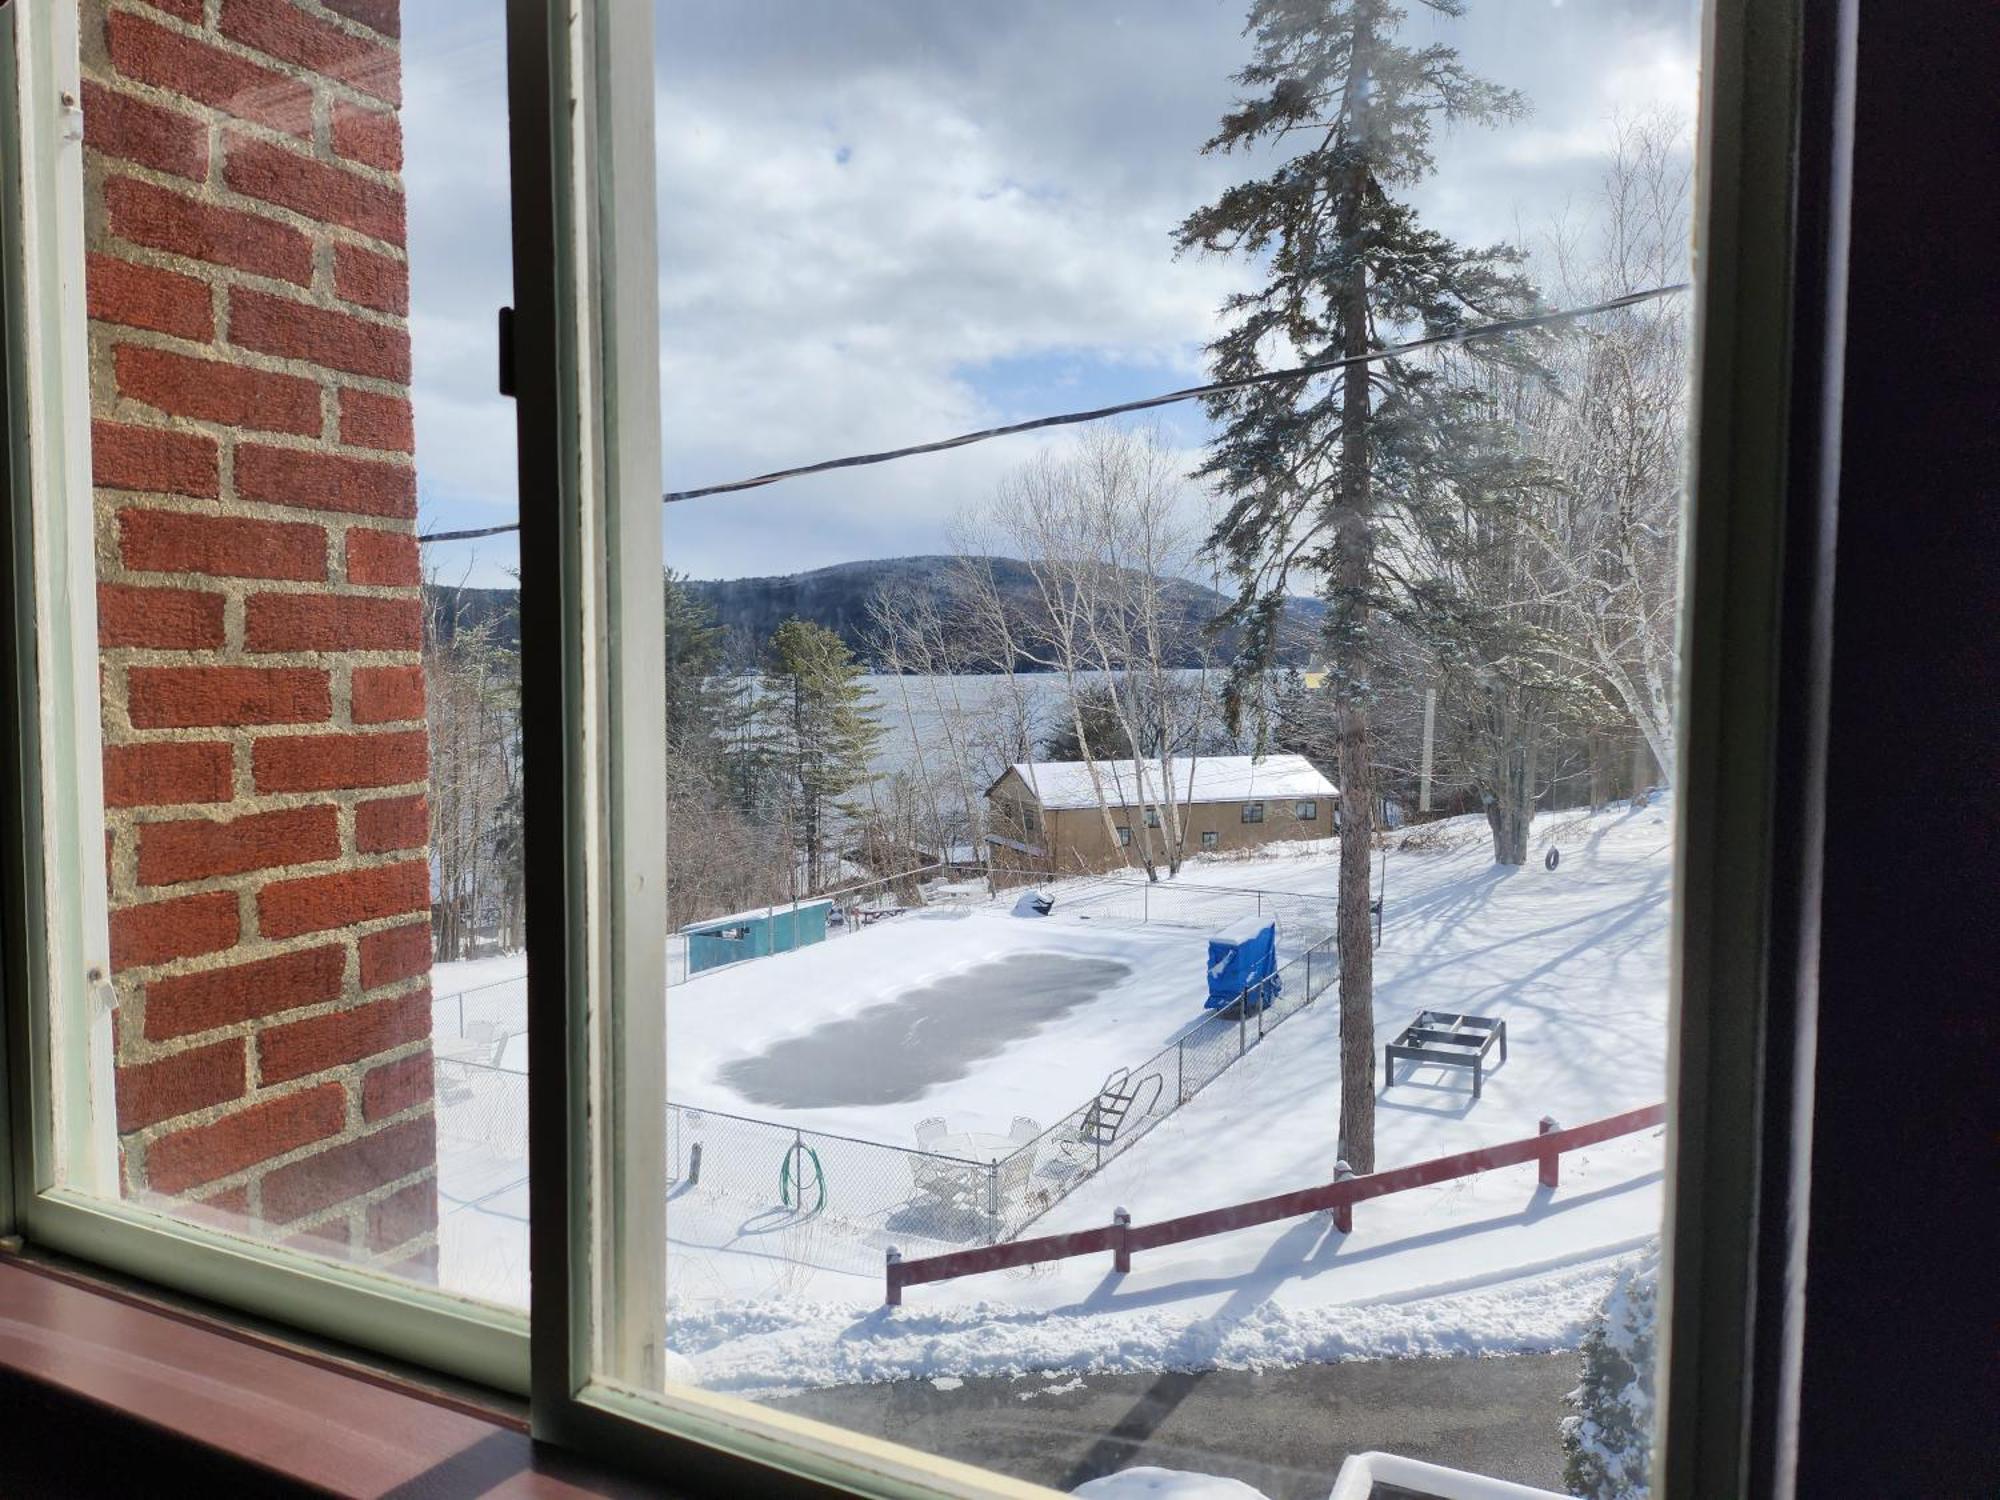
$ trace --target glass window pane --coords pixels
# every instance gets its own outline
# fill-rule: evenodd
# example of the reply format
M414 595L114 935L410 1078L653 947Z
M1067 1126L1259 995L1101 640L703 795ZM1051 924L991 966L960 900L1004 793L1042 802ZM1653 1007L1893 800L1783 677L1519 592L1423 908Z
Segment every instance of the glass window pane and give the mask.
M101 836L81 852L107 882L109 979L98 1024L61 1038L58 1080L87 1072L108 1091L61 1090L62 1124L92 1145L65 1158L63 1185L494 1301L526 1306L526 1185L515 620L509 538L425 549L421 533L512 521L513 411L494 389L493 312L511 292L502 6L260 3L157 7L84 0L80 29L87 378L102 750Z
M1252 1L1218 8L659 3L655 8L668 685L667 1269L669 1377L1070 1490L1146 1465L1226 1477L1268 1496L1326 1494L1345 1456L1373 1448L1543 1488L1607 1495L1646 1462L1662 1172L1686 361L1688 268L1698 9ZM1274 373L1204 398L705 495L747 476ZM1653 299L1512 334L1330 366L1425 338L1658 289ZM1304 1189L1324 1189L1321 1212L1187 1222Z

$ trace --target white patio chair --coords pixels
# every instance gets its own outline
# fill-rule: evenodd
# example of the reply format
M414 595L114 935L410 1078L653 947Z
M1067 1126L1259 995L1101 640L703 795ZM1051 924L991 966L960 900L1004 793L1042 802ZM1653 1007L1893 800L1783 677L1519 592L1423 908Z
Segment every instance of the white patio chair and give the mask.
M1042 1132L1042 1127L1039 1122L1030 1117L1014 1117L1008 1138L1017 1146L1026 1144L1039 1136Z
M946 1120L942 1117L928 1117L918 1122L914 1128L915 1137L920 1150L931 1151L939 1139L948 1133Z

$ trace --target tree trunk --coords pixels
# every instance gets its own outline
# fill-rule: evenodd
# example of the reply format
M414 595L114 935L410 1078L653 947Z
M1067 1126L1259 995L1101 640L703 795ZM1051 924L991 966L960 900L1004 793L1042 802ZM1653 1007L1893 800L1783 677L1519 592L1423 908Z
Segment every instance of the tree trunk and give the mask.
M1496 865L1521 866L1527 861L1534 807L1537 766L1536 727L1528 708L1519 701L1520 689L1511 689L1509 701L1496 702L1491 711L1492 738L1486 809Z
M1341 713L1339 744L1341 777L1337 943L1339 959L1341 1049L1341 1096L1339 1154L1358 1175L1374 1171L1375 1036L1372 997L1373 938L1370 883L1375 793L1366 711L1356 707Z
M1367 366L1348 367L1342 378L1341 449L1332 661L1337 710L1341 816L1337 910L1342 1065L1338 1154L1359 1175L1375 1167L1375 1063L1372 969L1373 943L1370 882L1376 793L1369 734L1369 603L1373 581L1369 434L1371 395ZM1350 357L1366 354L1369 342L1367 269L1358 256L1341 298L1342 352ZM1366 8L1357 19L1349 81L1357 141L1367 141L1367 69L1373 41ZM1357 160L1343 189L1339 232L1348 245L1356 244L1370 178L1365 162Z

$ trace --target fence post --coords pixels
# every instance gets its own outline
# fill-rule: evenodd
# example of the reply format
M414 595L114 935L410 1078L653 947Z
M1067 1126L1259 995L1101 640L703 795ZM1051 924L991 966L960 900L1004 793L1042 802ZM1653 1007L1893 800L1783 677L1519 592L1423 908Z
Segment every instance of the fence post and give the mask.
M1114 1258L1114 1272L1129 1273L1131 1269L1130 1249L1127 1241L1131 1220L1128 1210L1121 1206L1114 1209L1111 1235Z
M703 1149L702 1143L698 1141L691 1144L689 1148L689 1165L687 1179L689 1186L698 1186L700 1179Z
M1333 1207L1333 1217L1336 1230L1343 1234L1350 1234L1352 1230L1352 1204L1348 1202L1340 1202ZM1355 1175L1347 1160L1337 1160L1334 1173L1336 1185L1353 1179Z
M1142 925L1150 925L1150 881L1142 887Z
M1539 1181L1542 1186L1552 1189L1559 1185L1559 1166L1560 1152L1551 1150L1544 1153L1540 1160ZM1538 1134L1546 1136L1559 1128L1553 1117L1545 1116L1539 1121Z
M1247 1028L1247 1008L1249 991L1247 987L1239 995L1238 1009L1239 1019L1239 1059L1247 1050L1246 1032Z
M902 1257L897 1247L889 1246L886 1251L886 1282L885 1305L893 1307L901 1306L902 1301L902 1277L901 1273Z
M998 1162L989 1162L987 1166L987 1210L989 1215L997 1218L999 1214Z

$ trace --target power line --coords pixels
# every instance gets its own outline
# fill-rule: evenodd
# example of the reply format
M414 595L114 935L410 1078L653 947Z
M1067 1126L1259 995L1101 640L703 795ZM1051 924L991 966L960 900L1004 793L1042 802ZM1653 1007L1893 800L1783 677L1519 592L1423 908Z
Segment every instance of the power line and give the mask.
M1628 307L1685 291L1690 283L1681 282L1631 292L1597 303L1483 324L1362 353L1179 390L1107 406L1049 416L982 429L938 441L820 461L709 486L662 494L664 504L750 490L788 479L884 463L920 455L941 452L990 440L1054 427L1085 423L1229 392L1300 379L1432 348L1477 342ZM417 539L422 543L474 539L519 530L519 522L479 528L422 534Z

